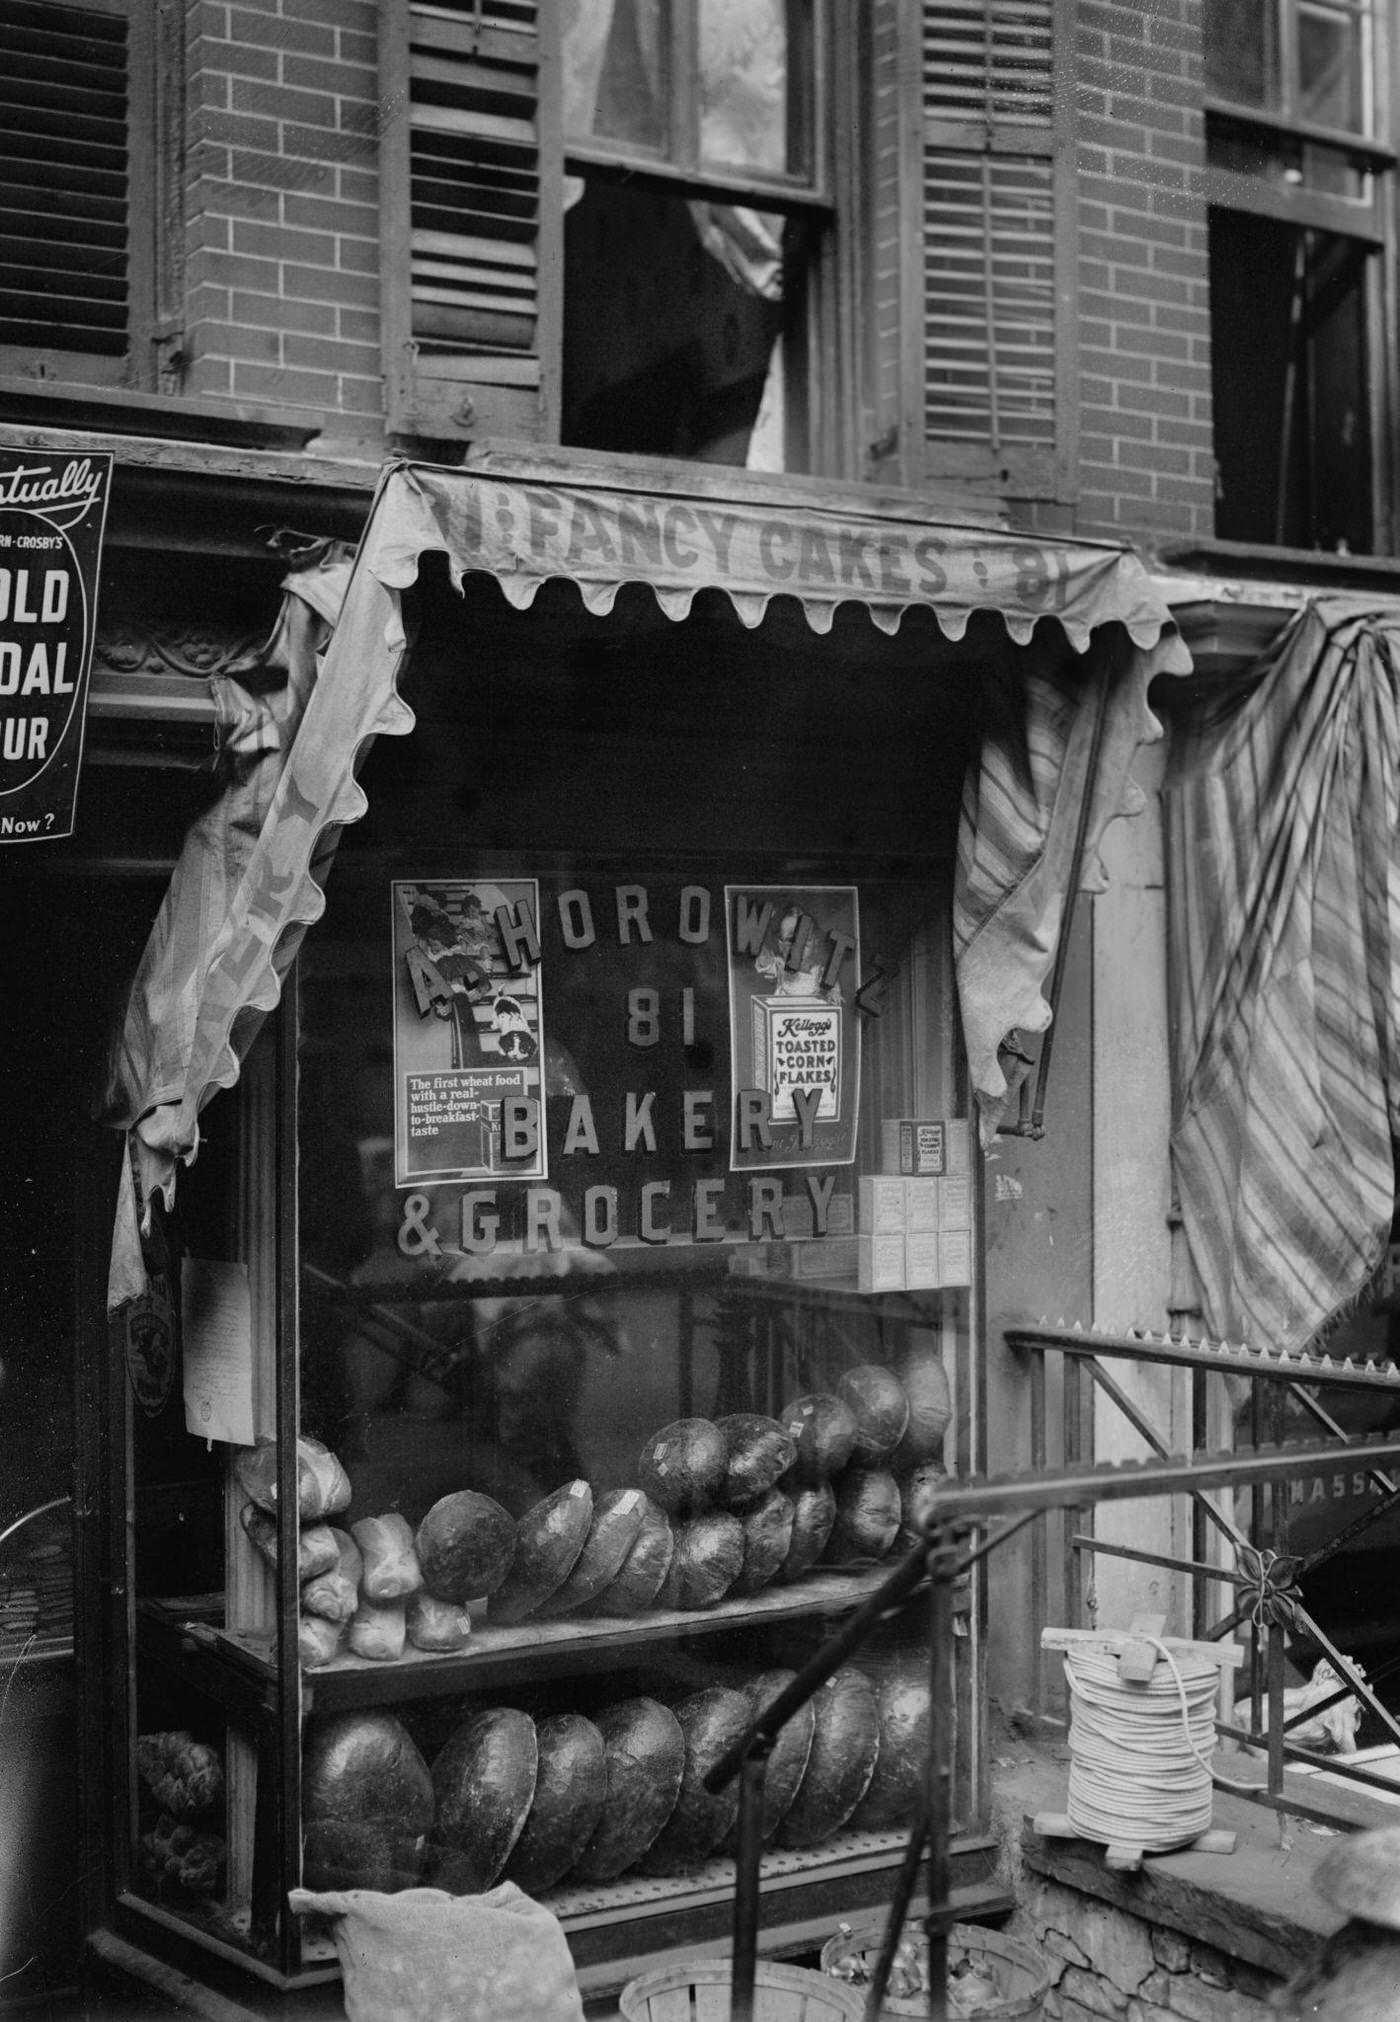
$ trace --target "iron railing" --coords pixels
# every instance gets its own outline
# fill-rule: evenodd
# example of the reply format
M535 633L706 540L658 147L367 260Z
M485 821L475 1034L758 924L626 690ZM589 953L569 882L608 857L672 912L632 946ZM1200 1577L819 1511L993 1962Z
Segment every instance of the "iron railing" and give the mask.
M1088 1512L1101 1503L1184 1493L1203 1497L1226 1489L1262 1489L1336 1461L1338 1441L1324 1444L1294 1444L1099 1466L1075 1465L1002 1478L950 1483L931 1498L920 1541L708 1773L705 1786L715 1792L740 1779L731 1984L730 2022L753 2022L759 1925L762 1813L766 1762L777 1734L786 1722L867 1638L881 1618L927 1581L929 1616L930 1741L925 1783L895 1884L885 1934L866 2000L866 2022L878 2022L893 1958L910 1909L920 1868L926 1866L930 2022L947 2022L948 1936L954 1917L950 1887L950 1796L953 1767L953 1593L955 1582L979 1561L1052 1511ZM1343 1443L1349 1466L1400 1465L1400 1439L1377 1437Z

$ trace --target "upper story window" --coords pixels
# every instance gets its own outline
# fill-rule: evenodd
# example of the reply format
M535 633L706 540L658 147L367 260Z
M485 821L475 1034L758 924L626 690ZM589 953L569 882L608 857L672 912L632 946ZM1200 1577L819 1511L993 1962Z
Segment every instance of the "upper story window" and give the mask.
M1054 498L1072 479L1072 401L1063 397L1072 345L1074 193L1062 0L406 0L380 12L381 105L408 111L382 123L380 171L386 413L391 432L430 443L505 436L917 486L944 479L1028 498Z
M565 246L561 434L568 444L783 469L807 467L809 447L801 397L811 310L809 262L832 213L825 177L825 120L817 119L819 28L812 0L573 0L562 9Z
M178 147L179 124L157 90L158 44L175 33L179 10L158 10L150 0L0 0L0 373L87 386L155 386L160 381L160 345L177 325L175 232L160 238L161 192L175 183L171 150Z
M1392 111L1384 86L1387 20L1370 0L1214 0L1204 9L1211 208L1212 367L1217 465L1217 532L1226 539L1355 553L1387 549L1393 539L1386 419L1389 406L1386 331L1394 282L1385 256L1395 187Z

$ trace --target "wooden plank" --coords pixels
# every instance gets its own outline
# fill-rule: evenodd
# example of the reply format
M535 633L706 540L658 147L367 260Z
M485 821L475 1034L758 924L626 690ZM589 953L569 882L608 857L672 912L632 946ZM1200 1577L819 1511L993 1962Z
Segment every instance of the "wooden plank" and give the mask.
M1042 1630L1041 1648L1047 1650L1085 1649L1120 1655L1137 1640L1131 1630L1090 1629L1084 1630L1049 1626ZM1161 1638L1163 1645L1175 1657L1185 1656L1197 1658L1223 1671L1240 1666L1245 1660L1245 1651L1239 1645L1192 1641L1179 1638Z

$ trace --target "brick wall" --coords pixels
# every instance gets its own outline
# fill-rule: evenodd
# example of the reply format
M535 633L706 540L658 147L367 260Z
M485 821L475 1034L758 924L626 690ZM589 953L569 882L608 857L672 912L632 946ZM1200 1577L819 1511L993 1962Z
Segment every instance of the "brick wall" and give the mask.
M1281 1981L1208 1945L1192 1942L1179 1933L1159 1928L1054 1883L1026 1875L1011 1934L1026 1940L1050 1968L1052 1985L1045 2007L1046 2022L1270 2022L1270 2001Z
M1211 427L1200 0L1082 0L1077 12L1077 115L1080 251L1080 381L1081 415L1079 531L1158 540L1208 536L1213 532L1214 476Z
M323 410L335 435L377 435L383 406L379 338L376 8L366 0L197 0L191 10L187 56L187 370L183 389L193 395Z

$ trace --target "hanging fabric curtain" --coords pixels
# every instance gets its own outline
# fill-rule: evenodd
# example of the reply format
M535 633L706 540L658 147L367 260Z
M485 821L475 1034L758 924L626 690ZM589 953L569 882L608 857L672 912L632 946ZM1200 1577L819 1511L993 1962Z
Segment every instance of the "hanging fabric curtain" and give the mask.
M269 640L240 668L228 669L208 681L217 712L219 747L216 765L224 790L208 811L193 824L142 957L111 1058L98 1118L127 1130L128 1154L121 1171L109 1291L112 1310L147 1290L139 1228L157 1191L172 1205L176 1166L193 1158L198 1145L197 1107L185 1099L190 1069L213 1019L224 1025L229 1047L241 1059L267 1009L275 1004L292 948L273 954L277 928L249 882L250 865L259 862L285 770L350 573L352 553L343 543L310 543L285 579L280 614ZM306 866L315 880L326 838ZM240 678L257 674L257 690Z
M1044 989L1077 891L1100 892L1107 882L1098 849L1112 819L1141 812L1146 801L1131 772L1137 750L1162 738L1162 726L1148 706L1147 689L1161 667L1180 672L1188 662L1178 640L1178 655L1142 653L1122 632L1106 640L1087 666L1071 664L1055 672L1015 672L1005 706L989 721L978 764L968 772L960 821L953 926L958 992L972 1085L978 1093L983 1144L989 1143L1030 1062L1022 1053L1021 1039L1047 1031L1053 1014Z
M1400 1119L1397 1049L1397 977L1400 973L1400 609L1329 597L1303 609L1240 697L1175 733L1166 797L1174 1104L1173 1165L1186 1236L1212 1333L1277 1349L1299 1349L1360 1293L1384 1252L1394 1201L1392 1139Z
M667 617L684 619L699 591L722 590L745 626L758 626L775 596L795 598L814 634L829 632L841 604L856 604L888 635L912 607L931 611L948 640L961 640L975 611L998 613L1012 644L1027 645L1044 619L1058 625L1073 652L1057 675L1007 671L1001 729L989 729L963 809L955 900L955 952L971 1076L988 1133L1008 1093L1000 1059L1009 1029L1043 1030L1050 1017L1043 993L1068 900L1078 808L1091 791L1090 848L1110 818L1142 804L1129 772L1136 746L1161 734L1144 698L1156 672L1189 670L1189 657L1136 556L1105 544L1042 542L988 528L899 521L824 506L642 493L623 486L544 485L493 472L489 453L479 471L397 464L382 479L349 584L324 574L321 587L346 597L319 675L304 648L295 685L305 708L288 707L282 736L260 745L256 779L232 778L227 801L191 834L137 981L104 1115L132 1144L117 1220L109 1294L114 1308L144 1288L137 1213L196 1153L199 1111L216 1090L230 1085L308 925L319 917L335 835L367 807L354 770L367 740L414 728L396 684L406 646L401 603L426 553L446 554L454 580L471 571L493 575L511 606L527 610L544 581L572 580L587 612L606 615L626 582L648 584ZM1094 712L1104 720L1097 777L1087 775Z

